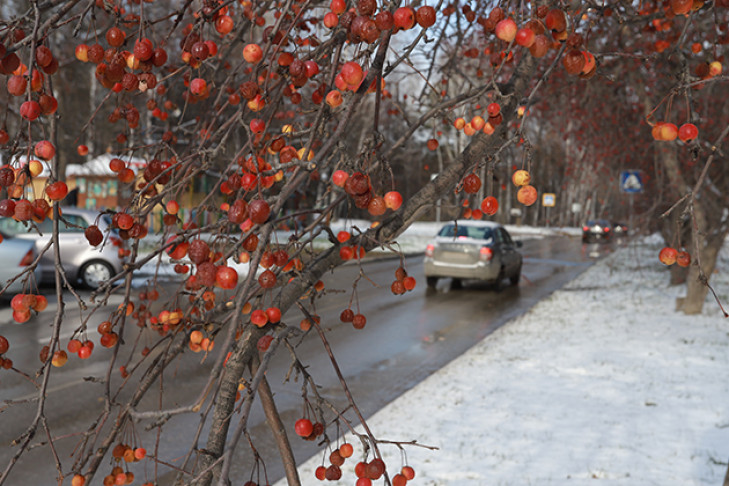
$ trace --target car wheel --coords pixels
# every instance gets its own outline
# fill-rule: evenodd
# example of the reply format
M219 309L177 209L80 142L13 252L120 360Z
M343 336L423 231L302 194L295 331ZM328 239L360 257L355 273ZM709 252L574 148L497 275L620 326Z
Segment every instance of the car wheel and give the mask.
M520 280L521 270L521 265L517 270L514 275L512 275L509 279L511 285L514 286L518 285L518 284Z
M428 276L430 277L426 277L426 281L427 287L432 289L436 288L438 277L434 277Z
M85 286L91 289L96 289L104 282L110 279L114 274L113 268L108 263L98 260L94 260L83 265L80 271L80 278Z

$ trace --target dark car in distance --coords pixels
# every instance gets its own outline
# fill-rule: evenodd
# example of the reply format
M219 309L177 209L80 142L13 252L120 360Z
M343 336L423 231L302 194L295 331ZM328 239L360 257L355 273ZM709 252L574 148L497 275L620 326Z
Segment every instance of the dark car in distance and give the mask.
M627 236L628 232L628 227L626 224L618 222L613 222L613 234L616 236Z
M600 241L608 241L611 239L613 232L613 224L609 221L604 219L588 220L582 228L582 241L586 243Z

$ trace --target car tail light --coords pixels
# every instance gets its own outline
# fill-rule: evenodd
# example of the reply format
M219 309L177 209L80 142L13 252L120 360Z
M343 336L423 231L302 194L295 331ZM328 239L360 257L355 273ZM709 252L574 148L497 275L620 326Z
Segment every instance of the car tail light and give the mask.
M434 253L434 245L432 244L428 244L425 251L425 255L428 257L432 257Z
M480 259L483 261L489 261L491 260L493 256L493 252L491 248L487 247L481 247L480 252L479 250L480 255Z
M30 249L24 256L21 260L19 264L19 266L27 266L32 264L34 260L35 255L33 249Z
M589 227L587 226L583 226L583 231L585 232L589 231Z
M606 233L610 231L610 228L609 227L605 227L604 229L604 233L605 231Z

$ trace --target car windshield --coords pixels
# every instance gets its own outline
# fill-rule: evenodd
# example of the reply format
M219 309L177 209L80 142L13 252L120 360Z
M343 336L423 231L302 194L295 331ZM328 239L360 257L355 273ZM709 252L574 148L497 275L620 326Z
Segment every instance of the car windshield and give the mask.
M37 236L39 233L43 235L50 234L53 229L53 219L47 218L41 222L35 224L37 231L33 228L31 224L18 221L12 218L0 218L0 231L10 235L20 235L29 233ZM74 232L83 232L88 225L84 219L80 216L72 214L64 214L59 227L59 231L63 233Z
M442 228L437 236L446 237L464 237L476 239L482 239L484 240L492 238L492 229L488 227L482 227L462 225L457 226L455 225L447 225Z
M605 226L611 226L608 221L604 220L591 220L587 222L587 226L592 226L596 225Z
M0 231L7 235L14 235L26 233L30 231L30 225L25 224L12 218L0 218Z

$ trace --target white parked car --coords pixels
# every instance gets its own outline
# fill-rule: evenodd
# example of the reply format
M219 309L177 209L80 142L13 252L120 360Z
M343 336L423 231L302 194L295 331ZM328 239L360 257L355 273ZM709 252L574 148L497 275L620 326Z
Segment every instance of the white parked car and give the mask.
M34 275L28 285L24 286L25 275L15 280L6 287L11 280L18 275L29 265L36 259L37 255L33 242L17 238L14 238L1 232L2 240L0 243L0 292L4 292L0 295L1 299L11 299L15 294L25 291L23 290L35 291L35 285L40 282L41 274L41 265L37 266L34 272Z
M115 230L110 228L111 218L107 215L99 216L99 212L67 207L61 208L62 219L59 223L59 246L62 264L71 283L79 281L89 288L95 289L102 283L123 270L123 261L119 256L119 249L123 247L124 243ZM10 218L0 218L0 231L33 243L36 252L40 252L51 240L53 220L47 219L37 225L40 233L28 225ZM53 281L55 269L54 260L54 252L51 247L42 257L42 281ZM93 248L85 238L84 230L95 223L104 235L103 243Z

